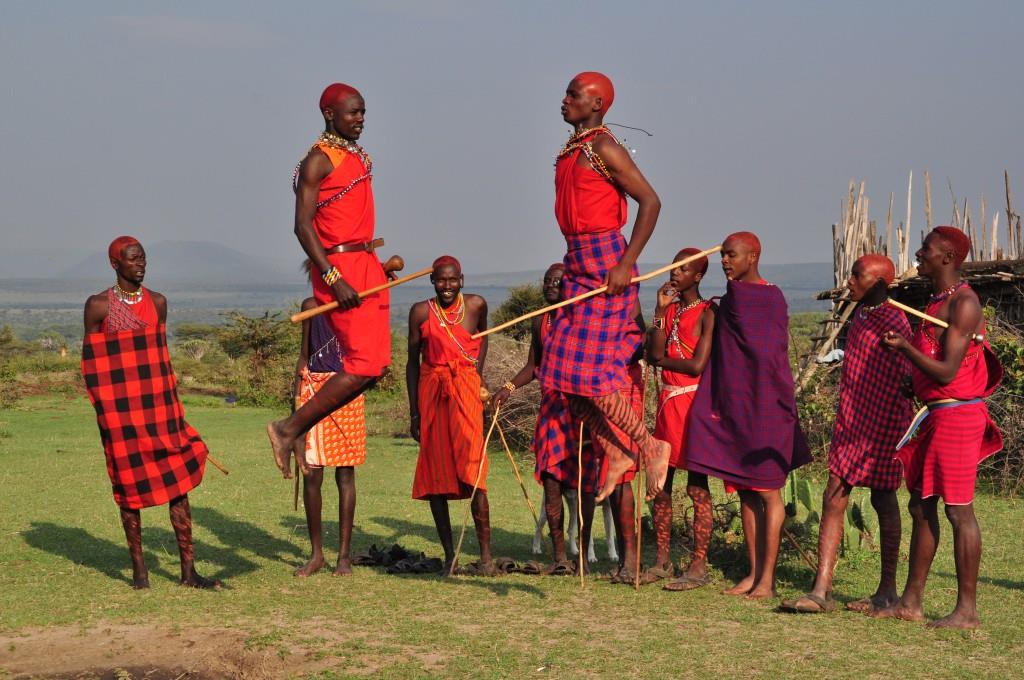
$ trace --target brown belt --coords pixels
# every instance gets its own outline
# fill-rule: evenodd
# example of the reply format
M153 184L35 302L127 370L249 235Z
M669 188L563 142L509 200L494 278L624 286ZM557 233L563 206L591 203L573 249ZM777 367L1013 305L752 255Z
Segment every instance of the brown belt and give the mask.
M384 238L378 238L371 241L365 242L346 243L335 246L325 250L327 254L350 252L368 252L373 253L375 249L383 247L385 244Z

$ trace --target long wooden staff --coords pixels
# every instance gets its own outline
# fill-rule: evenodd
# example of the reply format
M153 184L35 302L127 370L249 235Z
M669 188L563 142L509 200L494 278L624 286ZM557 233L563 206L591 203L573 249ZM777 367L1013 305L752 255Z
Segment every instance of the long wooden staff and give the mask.
M643 492L643 485L644 481L641 476L644 474L643 455L642 449L638 455L637 464L638 468L635 477L637 483L634 495L634 519L636 538L636 552L634 576L634 589L638 590L640 585L641 567L642 531L642 518L641 503L640 499Z
M582 485L582 475L583 465L582 461L584 424L581 420L579 432L578 459L577 511L578 527L577 538L579 547L578 552L578 568L581 590L585 589L584 570L584 563L586 550L588 546L584 546L583 540L584 530L584 520L582 506L582 498L583 494Z
M208 452L207 457L207 461L225 475L229 474L228 470L221 464L211 455Z
M489 428L483 444L478 472L464 515L459 539L453 560L449 570L449 576L453 575L459 558L473 501L480 482L487 455L487 447L492 434L497 424L500 408L499 404L495 409L491 424Z
M787 529L783 526L782 531L785 536L797 550L808 565L813 571L817 572L818 568L818 564L814 561L797 541L794 535Z
M503 431L499 422L496 427L504 447L505 451L521 489L529 509L531 513L534 524L531 526L536 526L538 522L538 515L523 481L518 466L515 461Z
M940 327L948 329L950 324L935 317L899 302L891 298L887 298L886 302L892 306L902 310L907 313L911 314ZM984 335L976 333L972 333L971 339L980 342L984 342Z
M421 270L389 282L371 288L357 293L360 299L393 287L406 283L415 279L432 273L433 268L426 268ZM304 320L323 313L337 308L339 304L336 300L311 309L294 314L289 319L294 323L298 323Z
M606 291L608 286L602 286L595 289L534 311L472 335L472 339L477 339L488 335L524 321L562 307L593 297ZM719 245L696 254L689 256L671 264L632 278L630 283L636 283L648 280L701 258L720 251L722 246Z

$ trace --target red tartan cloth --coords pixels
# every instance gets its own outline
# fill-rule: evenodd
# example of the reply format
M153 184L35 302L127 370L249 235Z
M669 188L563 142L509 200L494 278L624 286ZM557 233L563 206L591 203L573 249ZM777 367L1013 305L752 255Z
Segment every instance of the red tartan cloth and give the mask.
M170 363L164 324L156 327L112 333L90 333L84 338L81 369L89 397L95 409L115 502L121 507L135 509L163 504L187 493L201 483L208 451L200 436L184 419L184 412L176 392L176 380Z
M939 495L947 505L966 505L973 501L978 463L1002 449L1002 435L990 416L986 404L980 403L946 406L930 411L917 433L896 455L903 465L907 488L920 493L922 499ZM947 399L966 401L991 395L998 386L1002 376L1002 368L987 342L972 342L953 380L945 385L939 385L918 369L912 371L914 391L918 398L926 402ZM912 338L912 344L931 358L940 359L944 355L932 323L923 321ZM926 313L937 316L948 295L926 307ZM983 320L977 333L986 334Z
M856 310L848 328L839 394L839 401L829 454L829 470L851 485L889 491L899 489L902 477L901 466L895 458L897 443L907 429L914 416L910 400L902 394L901 384L910 373L910 364L903 355L886 349L880 340L886 331L894 331L909 339L911 335L910 325L903 312L887 304L877 308L869 311Z
M579 470L578 465L580 421L572 414L565 394L541 387L541 402L531 450L536 454L535 479L542 484L542 475L546 473L570 488L578 488ZM601 471L601 458L596 455L589 439L584 439L582 455L583 466L582 485L584 492L591 493L596 492Z

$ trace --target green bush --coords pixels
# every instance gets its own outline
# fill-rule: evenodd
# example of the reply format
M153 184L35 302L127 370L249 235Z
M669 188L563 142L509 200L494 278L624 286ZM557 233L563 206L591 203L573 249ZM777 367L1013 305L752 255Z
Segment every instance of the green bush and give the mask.
M545 306L542 289L539 284L526 284L510 288L508 297L493 314L489 325L495 326ZM527 322L521 322L501 332L519 341L527 340L530 336L532 326Z

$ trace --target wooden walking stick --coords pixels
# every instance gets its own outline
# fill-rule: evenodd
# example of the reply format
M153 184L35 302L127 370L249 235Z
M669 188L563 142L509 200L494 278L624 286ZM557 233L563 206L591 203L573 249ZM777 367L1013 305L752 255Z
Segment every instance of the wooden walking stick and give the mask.
M894 300L891 298L887 298L886 302L890 305L902 310L907 313L911 314L940 327L948 329L950 324L935 317ZM971 335L971 339L980 342L984 342L985 337L981 334L975 333Z
M491 424L489 428L482 447L480 462L476 479L464 515L459 539L453 560L448 573L449 577L453 575L459 558L473 501L479 485L487 455L487 447L492 434L497 424L500 408L500 404L495 409Z
M803 559L810 567L813 571L817 572L818 568L818 565L799 544L791 532L783 526L782 529L784 535L798 551Z
M426 268L408 275L365 290L358 293L360 299L393 287L406 283L415 279L432 273L433 268ZM294 323L298 323L304 320L335 309L340 305L336 300L311 309L294 314L289 319ZM388 264L397 259L400 261L400 257L396 255L389 259ZM395 271L404 268L404 261L401 268L390 270Z
M472 339L483 337L547 312L582 301L603 293L607 290L607 286L602 286L592 290L534 311L472 335ZM721 250L722 246L720 245L682 259L673 263L644 274L633 277L629 283L639 283L650 279Z
M503 431L499 422L496 427L504 447L504 449L511 465L515 476L519 484L531 514L534 523L533 526L536 526L538 522L538 515L523 481L518 466L515 461Z
M582 506L582 461L584 424L581 420L579 432L578 457L577 513L578 525L577 539L579 547L578 552L578 569L579 573L581 590L585 589L584 572L584 564L586 548L583 544L584 520Z
M637 462L638 468L635 477L637 483L634 495L634 521L636 537L636 549L634 581L634 590L638 590L640 582L642 537L642 515L640 498L644 488L641 476L644 470L643 461L643 452L639 451Z
M228 470L221 464L211 455L208 452L206 460L221 472L225 475L229 474Z
M295 469L295 478L293 500L293 510L298 511L298 503L300 484L300 478L302 475L298 461L296 459L294 467Z

